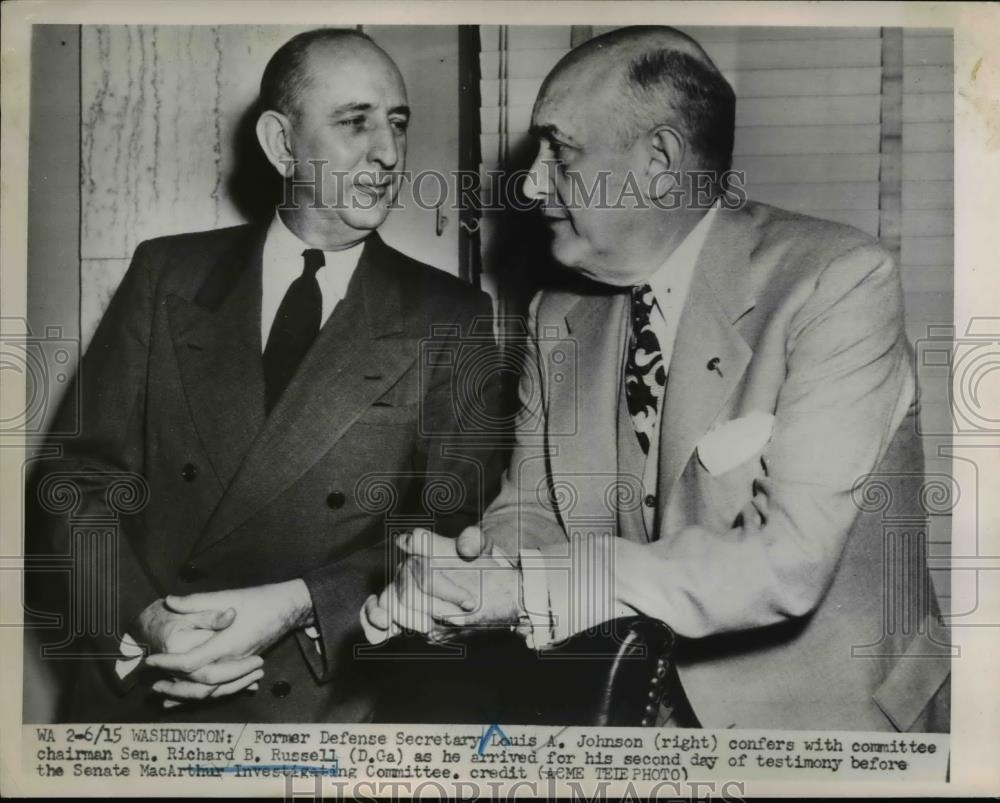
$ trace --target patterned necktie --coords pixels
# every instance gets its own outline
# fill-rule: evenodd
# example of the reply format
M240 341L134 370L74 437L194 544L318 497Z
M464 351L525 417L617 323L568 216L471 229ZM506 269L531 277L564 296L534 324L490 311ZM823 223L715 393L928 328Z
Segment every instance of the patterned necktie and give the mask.
M287 386L309 348L319 332L322 314L322 294L316 276L317 272L325 263L324 253L317 249L307 249L302 252L304 262L302 274L291 283L279 307L270 331L263 355L266 412L270 412Z
M625 373L625 386L627 406L643 453L648 456L651 440L657 424L659 402L664 393L666 378L660 343L650 323L650 315L654 301L653 291L649 284L633 287L631 293L631 329Z

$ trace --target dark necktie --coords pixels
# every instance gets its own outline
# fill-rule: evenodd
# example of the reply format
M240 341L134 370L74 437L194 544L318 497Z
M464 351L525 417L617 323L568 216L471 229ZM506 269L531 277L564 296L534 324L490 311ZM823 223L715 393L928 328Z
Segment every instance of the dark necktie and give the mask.
M648 455L652 436L656 429L659 402L664 393L666 378L660 343L650 322L650 316L654 299L653 291L649 284L633 287L631 293L631 329L625 373L625 385L627 406L643 453Z
M279 307L270 331L263 355L266 412L270 412L294 375L303 358L319 332L322 314L322 294L316 277L317 271L326 264L323 252L317 249L306 249L302 253L304 263L302 274L291 283Z

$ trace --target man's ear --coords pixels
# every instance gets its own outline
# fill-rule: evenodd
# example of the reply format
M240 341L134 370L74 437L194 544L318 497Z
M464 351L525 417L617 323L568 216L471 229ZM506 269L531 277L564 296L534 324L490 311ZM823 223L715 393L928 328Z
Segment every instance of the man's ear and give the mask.
M660 125L647 134L648 154L647 178L650 198L660 200L677 185L685 154L686 146L685 140L676 129L668 125Z
M256 126L256 135L261 148L268 160L283 178L291 175L294 157L290 148L291 121L284 114L271 110L265 110L259 117Z

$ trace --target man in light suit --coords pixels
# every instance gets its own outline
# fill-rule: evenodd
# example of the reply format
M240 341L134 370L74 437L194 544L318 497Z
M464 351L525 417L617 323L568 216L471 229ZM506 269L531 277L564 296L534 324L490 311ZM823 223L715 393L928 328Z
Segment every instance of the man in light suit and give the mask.
M106 564L116 568L107 609L113 626L69 650L77 659L61 720L356 721L369 717L371 699L364 664L354 661L353 647L364 643L355 614L367 594L382 587L392 566L385 536L387 516L416 516L455 532L478 519L499 481L501 457L487 448L465 449L466 434L482 434L482 419L496 420L497 387L492 380L475 389L460 380L463 360L489 359L492 349L491 306L485 294L386 245L376 232L394 199L405 156L409 106L396 64L369 37L354 31L323 29L296 36L275 53L263 74L257 135L263 152L285 182L286 199L269 223L160 238L141 244L92 341L79 372L81 435L63 442L63 455L39 465L29 498L36 503L28 547L36 555L66 555L73 548L67 516L106 518L113 501L109 484L124 479L147 504L130 509L97 565L80 558L72 582L104 596ZM76 621L87 614L43 587L37 609ZM421 342L456 359L422 362ZM79 496L73 511L58 503L67 482ZM484 320L486 333L465 350L463 338Z
M664 706L646 713L650 725L866 730L947 730L949 651L925 561L925 532L885 534L878 514L863 511L866 482L880 482L915 513L923 461L913 422L915 386L896 265L875 240L851 228L754 203L733 204L722 177L731 165L735 101L731 88L696 41L670 28L648 27L614 31L574 49L547 76L533 109L532 128L541 145L527 185L550 226L555 259L587 282L542 290L530 304L530 351L523 370L517 444L500 493L481 522L485 538L473 527L454 543L420 531L400 541L414 556L393 585L366 602L361 619L372 642L405 627L426 630L456 624L515 623L539 649L617 617L640 613L663 621L681 637ZM599 186L609 204L581 203L580 190Z

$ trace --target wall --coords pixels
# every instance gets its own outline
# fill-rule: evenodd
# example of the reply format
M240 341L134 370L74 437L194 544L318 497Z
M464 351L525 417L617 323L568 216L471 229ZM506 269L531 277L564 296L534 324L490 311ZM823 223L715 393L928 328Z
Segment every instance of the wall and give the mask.
M79 28L75 26L37 25L32 30L29 149L27 311L30 330L35 337L43 337L49 327L55 327L59 337L71 342L79 338L80 268L78 240L80 217L79 170L80 99L79 92ZM55 698L55 679L52 662L41 662L33 633L27 631L24 646L25 673L23 687L24 721L47 721L51 720ZM43 390L49 397L36 431L44 431L55 411L62 385L52 381ZM28 458L35 450L30 442L25 450ZM26 376L31 394L31 371Z

